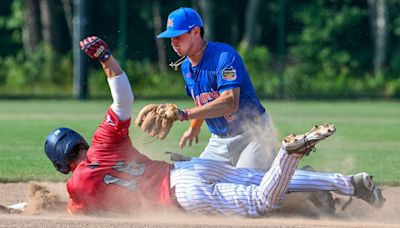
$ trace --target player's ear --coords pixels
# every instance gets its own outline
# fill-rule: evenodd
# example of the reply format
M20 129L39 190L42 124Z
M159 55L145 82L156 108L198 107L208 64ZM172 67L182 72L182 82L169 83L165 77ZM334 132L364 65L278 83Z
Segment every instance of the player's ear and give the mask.
M192 32L194 36L200 36L200 27L197 26L190 31Z

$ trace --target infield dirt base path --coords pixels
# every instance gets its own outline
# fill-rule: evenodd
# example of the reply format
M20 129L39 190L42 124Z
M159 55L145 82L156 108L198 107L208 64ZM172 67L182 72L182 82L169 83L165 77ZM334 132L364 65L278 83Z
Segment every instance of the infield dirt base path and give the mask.
M70 216L63 210L57 210L53 211L43 210L27 214L5 214L0 213L0 227L53 227L57 228L74 227L108 227L112 228L129 227L172 227L176 228L187 227L305 227L400 227L400 187L384 187L384 195L387 201L382 209L376 210L360 200L354 199L348 208L343 212L339 207L335 216L329 216L321 214L312 204L305 200L303 195L299 194L290 194L283 207L281 212L261 218L246 218L230 217L210 216L187 214L177 211L158 211L137 213L129 215L122 215L110 214L94 216ZM23 202L28 200L28 193L29 183L11 183L7 184L0 184L0 204L7 205ZM65 193L65 187L64 183L40 183L61 195ZM343 202L348 199L336 195L334 196Z

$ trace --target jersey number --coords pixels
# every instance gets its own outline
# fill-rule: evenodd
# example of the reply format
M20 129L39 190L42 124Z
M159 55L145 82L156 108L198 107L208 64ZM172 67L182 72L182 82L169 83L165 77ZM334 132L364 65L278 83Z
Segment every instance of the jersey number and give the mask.
M145 165L141 163L135 162L130 163L126 164L122 161L118 161L113 167L114 170L133 176L139 176L143 174L145 170ZM108 174L106 174L103 179L103 182L108 185L110 184L114 184L123 187L132 192L135 191L136 187L137 184L135 180L127 180Z

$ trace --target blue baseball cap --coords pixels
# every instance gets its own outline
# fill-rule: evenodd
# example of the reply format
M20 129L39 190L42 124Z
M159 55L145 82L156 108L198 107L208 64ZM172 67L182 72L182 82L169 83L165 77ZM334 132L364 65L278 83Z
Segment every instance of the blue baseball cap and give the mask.
M166 30L158 35L157 38L173 38L181 35L186 33L190 31L195 27L197 26L199 27L203 27L203 23L202 20L200 16L194 9L190 8L186 8L182 7L174 11L169 14L167 23L166 28Z

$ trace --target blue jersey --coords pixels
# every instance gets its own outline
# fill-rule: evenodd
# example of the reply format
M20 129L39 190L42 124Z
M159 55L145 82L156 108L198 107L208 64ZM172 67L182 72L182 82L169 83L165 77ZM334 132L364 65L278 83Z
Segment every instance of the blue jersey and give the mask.
M181 68L185 82L187 95L192 97L195 102L196 106L203 106L219 97L222 92L232 89L240 87L240 96L239 109L237 112L217 118L206 119L207 124L211 132L218 135L234 135L243 131L242 121L256 119L260 114L265 113L265 109L261 104L256 94L247 71L241 58L237 52L230 45L222 43L209 42L202 58L200 62L197 66L193 67L188 58L185 59Z

